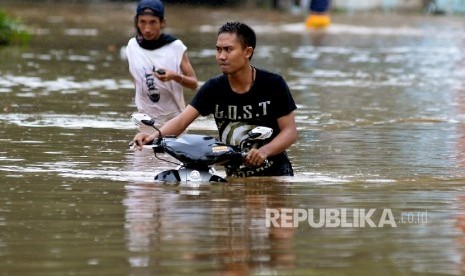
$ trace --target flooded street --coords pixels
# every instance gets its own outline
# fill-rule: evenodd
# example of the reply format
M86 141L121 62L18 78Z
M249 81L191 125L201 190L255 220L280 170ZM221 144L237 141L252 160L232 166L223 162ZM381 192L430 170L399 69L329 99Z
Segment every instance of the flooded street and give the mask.
M255 10L193 8L184 6L167 6L168 32L184 41L198 78L202 83L220 72L214 58L217 27L229 20L243 20L257 30L258 42L252 65L282 74L288 82L298 107L296 114L299 138L289 151L296 177L231 179L228 184L181 185L175 186L157 184L152 180L156 174L175 165L155 159L150 151L134 154L127 145L137 131L129 116L135 111L133 84L121 49L134 33L132 22L135 5L117 2L104 4L21 4L8 1L1 8L18 17L29 27L33 35L30 46L0 48L0 257L0 275L364 275L464 275L465 269L465 24L463 17L407 15L388 13L332 14L332 26L324 31L305 30L305 16ZM212 118L200 118L189 132L216 135ZM195 92L185 89L187 102Z

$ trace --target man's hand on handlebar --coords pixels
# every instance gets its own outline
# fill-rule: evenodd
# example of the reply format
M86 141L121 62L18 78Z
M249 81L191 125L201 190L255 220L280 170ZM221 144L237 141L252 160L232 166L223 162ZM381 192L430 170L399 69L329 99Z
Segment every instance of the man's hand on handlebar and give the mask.
M137 133L131 142L134 150L142 150L143 146L144 145L149 143L153 141L154 139L154 135L150 135L146 133Z
M258 167L263 165L267 158L268 157L264 150L252 148L247 154L244 161L244 164L251 167Z

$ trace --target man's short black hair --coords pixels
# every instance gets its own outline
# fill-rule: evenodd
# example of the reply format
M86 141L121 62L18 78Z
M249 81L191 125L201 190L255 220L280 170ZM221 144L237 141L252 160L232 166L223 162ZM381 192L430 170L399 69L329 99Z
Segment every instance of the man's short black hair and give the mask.
M243 23L235 21L231 22L227 22L219 28L218 32L218 36L219 35L223 33L236 33L237 36L243 48L250 47L254 50L256 46L256 37L255 33L253 29L247 25ZM252 54L249 59L251 59L253 54L252 52Z

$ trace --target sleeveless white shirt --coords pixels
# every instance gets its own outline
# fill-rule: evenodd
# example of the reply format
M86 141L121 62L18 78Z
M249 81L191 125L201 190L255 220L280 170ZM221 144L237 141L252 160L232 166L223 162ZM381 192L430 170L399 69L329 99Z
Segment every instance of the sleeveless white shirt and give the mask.
M131 38L126 48L126 53L129 65L129 70L135 81L135 102L138 112L147 114L156 121L157 124L163 124L180 113L185 107L185 102L183 92L183 86L175 81L162 82L153 75L153 70L164 69L173 71L179 74L182 74L180 66L181 66L182 58L187 48L182 41L178 39L155 50L147 50L140 47L135 38ZM153 101L148 95L152 94Z

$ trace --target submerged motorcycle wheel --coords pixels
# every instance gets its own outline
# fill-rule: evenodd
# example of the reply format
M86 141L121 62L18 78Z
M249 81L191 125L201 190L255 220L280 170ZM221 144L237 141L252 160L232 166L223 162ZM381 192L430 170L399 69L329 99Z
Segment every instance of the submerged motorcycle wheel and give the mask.
M227 182L227 180L221 177L216 175L212 175L209 181L212 182Z

